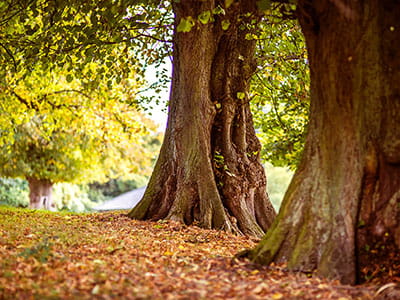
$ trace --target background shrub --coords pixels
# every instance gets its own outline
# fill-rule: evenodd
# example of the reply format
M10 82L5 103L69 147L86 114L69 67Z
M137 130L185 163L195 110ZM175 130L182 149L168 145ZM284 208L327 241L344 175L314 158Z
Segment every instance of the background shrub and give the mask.
M20 179L0 178L0 205L6 205L18 207L27 207L29 204L29 190L27 181Z

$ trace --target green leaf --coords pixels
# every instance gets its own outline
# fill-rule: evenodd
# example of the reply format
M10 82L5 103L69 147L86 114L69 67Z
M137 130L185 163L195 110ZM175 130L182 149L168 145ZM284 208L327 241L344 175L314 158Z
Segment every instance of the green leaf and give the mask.
M73 78L74 77L70 74L69 73L66 77L66 79L68 83L72 82Z
M198 20L203 24L206 24L210 22L211 18L211 12L208 10L203 12L198 16Z
M248 33L247 35L246 33L245 39L248 40L257 40L258 38L256 34L252 34Z
M218 15L223 14L221 15L225 15L225 11L222 7L218 5L217 7L213 9L213 14Z
M179 25L177 27L177 31L180 32L190 32L191 28L195 25L195 23L192 17L189 16L189 17L181 19Z
M223 20L221 23L221 25L223 30L227 30L229 28L230 24L231 24L229 20Z

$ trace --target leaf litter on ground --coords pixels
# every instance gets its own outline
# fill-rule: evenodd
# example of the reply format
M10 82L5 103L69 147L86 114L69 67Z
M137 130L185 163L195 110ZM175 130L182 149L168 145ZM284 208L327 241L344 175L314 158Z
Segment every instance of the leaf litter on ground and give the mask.
M243 236L238 236L215 230L207 230L170 221L153 222L132 220L121 212L94 213L88 214L55 213L22 209L0 208L0 299L249 299L374 299L375 287L366 285L353 287L300 273L289 272L282 266L263 266L255 265L246 260L240 260L233 258L238 252L255 246L257 241Z

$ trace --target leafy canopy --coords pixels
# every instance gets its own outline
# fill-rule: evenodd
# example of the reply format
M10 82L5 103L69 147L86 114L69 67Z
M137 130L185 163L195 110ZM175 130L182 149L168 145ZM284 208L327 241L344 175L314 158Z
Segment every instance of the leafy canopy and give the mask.
M0 96L0 129L2 133L0 156L0 162L3 167L0 171L1 176L46 179L52 182L81 182L104 181L109 178L125 176L135 173L149 174L154 154L145 149L148 139L147 135L155 132L155 126L139 112L137 107L130 99L132 91L138 88L133 80L125 79L118 84L114 84L111 91L107 82L88 93L82 91L82 83L76 79L69 80L67 70L59 69L57 71L49 72L38 71L24 76L22 81L12 78L16 84L1 87L3 92Z
M65 69L67 82L71 82L75 78L80 79L84 90L96 88L100 82L106 81L109 87L116 83L120 83L133 71L137 77L141 76L148 65L153 64L160 67L164 58L171 54L171 38L174 21L169 1L146 0L132 1L117 0L89 1L20 0L9 2L1 1L0 8L0 59L3 74L9 74L10 70L22 76L39 68L46 70L55 67ZM260 72L255 75L252 83L253 105L256 126L263 145L263 158L277 165L289 165L295 168L299 159L303 143L308 111L308 75L304 42L298 26L292 21L284 21L290 14L294 6L282 4L286 1L257 0L258 7L267 14L259 25L261 30L260 35L247 38L257 38L260 46L257 53L257 60ZM194 23L205 24L212 22L216 15L221 16L234 2L229 0L224 2L213 11L206 11L198 16L187 17L175 21L179 31L189 31ZM164 85L169 79L164 70L160 72L159 77ZM88 72L87 64L95 64ZM14 103L14 109L18 109L18 105ZM230 25L224 24L226 30ZM2 80L7 76L0 76Z
M66 1L44 0L21 0L17 1L0 1L0 63L2 63L1 78L10 72L26 74L40 67L46 70L56 67L61 68L66 68L69 73L69 81L74 76L83 79L84 87L96 87L98 82L106 79L110 86L113 80L119 82L134 70L135 76L142 76L145 67L149 64L160 64L165 57L170 54L170 43L167 39L171 35L172 21L168 6L162 2L149 0L145 1L105 0L100 2L92 0L84 1L76 0ZM87 78L84 71L87 64L96 62L97 69L93 71L94 77Z
M256 38L258 42L256 57L258 66L258 70L252 79L251 86L252 100L251 105L258 136L263 146L262 158L276 166L288 166L293 169L298 165L304 145L305 133L308 121L309 103L309 73L305 43L299 26L295 20L288 19L278 10L271 10L260 27L259 35L251 38Z

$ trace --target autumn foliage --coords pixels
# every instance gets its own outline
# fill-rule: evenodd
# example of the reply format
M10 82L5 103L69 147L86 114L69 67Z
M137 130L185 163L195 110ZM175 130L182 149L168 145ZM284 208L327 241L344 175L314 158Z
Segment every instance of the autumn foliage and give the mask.
M374 292L373 287L361 286L357 287L343 286L338 283L309 277L305 274L285 271L283 266L261 267L233 258L238 251L254 246L256 241L219 231L201 229L195 226L188 226L169 221L152 222L132 220L120 213L85 214L57 213L18 209L0 208L0 299L261 299L372 299Z

